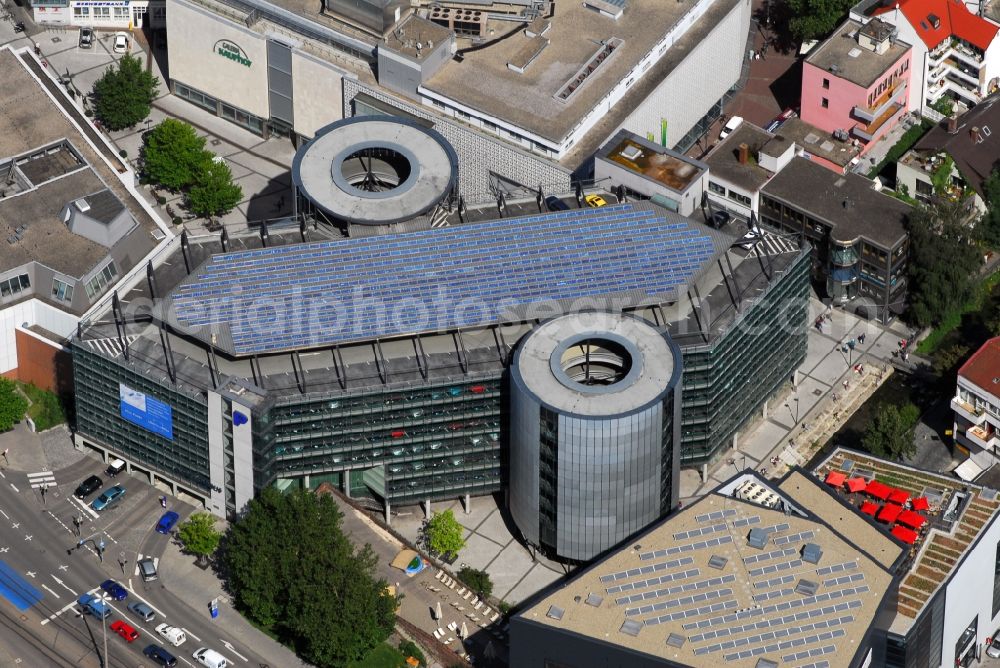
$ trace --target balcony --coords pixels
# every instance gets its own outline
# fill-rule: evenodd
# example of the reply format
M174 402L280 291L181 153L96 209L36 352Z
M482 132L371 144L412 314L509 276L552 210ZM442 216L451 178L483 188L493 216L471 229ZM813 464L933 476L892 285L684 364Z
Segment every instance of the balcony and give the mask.
M966 430L966 438L978 446L984 449L990 450L997 446L1000 441L997 436L997 433L981 426L973 426Z
M962 80L972 84L978 88L979 84L979 68L971 66L967 64L951 58L944 61L946 76L950 74L954 74Z
M947 57L957 57L974 64L977 68L983 61L985 55L977 48L956 40L944 42L928 54L931 68Z
M866 122L871 122L880 117L893 103L898 102L904 97L907 89L907 82L904 80L898 80L890 89L874 100L872 106L864 106L856 105L852 112L855 117Z
M974 406L957 397L953 397L950 404L952 411L969 421L974 426L980 426L985 420L986 416L984 411L976 409Z
M872 141L874 137L886 123L888 123L904 106L894 101L881 115L865 125L859 124L852 127L852 133L857 137L866 141Z

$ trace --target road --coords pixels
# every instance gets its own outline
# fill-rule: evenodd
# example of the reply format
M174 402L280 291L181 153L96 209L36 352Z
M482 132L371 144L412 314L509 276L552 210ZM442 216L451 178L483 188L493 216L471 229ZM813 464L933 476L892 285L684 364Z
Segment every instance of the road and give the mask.
M107 666L117 668L151 665L141 652L151 641L163 645L178 658L178 666L196 666L191 654L199 647L212 647L230 659L231 665L258 668L266 663L249 648L231 643L206 613L208 601L183 602L157 580L146 584L136 573L138 555L153 557L158 561L171 537L154 532L155 523L163 512L158 501L160 492L137 477L121 474L113 482L126 486L127 494L118 504L98 514L72 496L74 489L87 475L96 474L111 486L100 462L84 457L72 466L53 472L0 471L0 634L5 638L0 653L0 664L100 667L107 642ZM107 578L117 579L130 593L124 602L107 601L114 611L104 624L89 615L79 615L75 600L85 592L102 593L99 584ZM184 628L189 638L181 647L170 647L155 633L154 627L161 622ZM140 638L129 645L105 625L122 618L139 631ZM145 624L124 607L136 599L147 602L158 613L153 621ZM82 517L81 536L94 538L79 548L73 517ZM22 611L13 603L20 596L30 604L33 592L41 598ZM102 536L106 546L103 563L94 548ZM176 505L183 518L191 507ZM22 579L32 588L25 591L20 583ZM43 484L50 484L44 495L40 491Z

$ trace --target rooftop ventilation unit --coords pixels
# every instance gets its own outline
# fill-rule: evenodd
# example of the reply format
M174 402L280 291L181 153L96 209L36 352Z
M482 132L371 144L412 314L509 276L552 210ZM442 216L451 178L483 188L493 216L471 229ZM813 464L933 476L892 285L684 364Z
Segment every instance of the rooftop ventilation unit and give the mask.
M628 160L633 161L641 157L643 153L641 149L637 146L630 144L623 149L620 153L620 155Z
M814 596L819 586L819 584L815 582L803 579L800 579L797 584L794 591L799 594L809 597Z
M73 204L77 210L84 213L90 211L90 204L83 198L79 198L81 199L74 200Z
M714 555L710 557L708 564L712 569L720 570L724 568L728 562L727 558L720 555Z
M814 564L818 564L822 556L822 550L819 545L812 543L806 543L802 550L802 560L808 563Z
M749 531L748 544L752 547L759 549L763 549L766 545L768 541L768 532L760 528L756 528Z
M620 629L621 632L634 637L637 637L643 625L641 622L634 620L626 620L622 625Z

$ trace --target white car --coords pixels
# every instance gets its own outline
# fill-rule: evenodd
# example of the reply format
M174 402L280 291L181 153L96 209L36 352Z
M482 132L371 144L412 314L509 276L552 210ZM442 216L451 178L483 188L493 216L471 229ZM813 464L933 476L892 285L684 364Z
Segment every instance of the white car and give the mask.
M113 46L112 49L115 54L124 54L128 52L129 44L128 35L123 32L117 32L114 36Z
M221 654L209 648L201 648L193 653L193 658L208 668L226 668L229 664L228 660Z
M162 623L155 628L157 633L175 647L182 645L186 640L186 635L182 629L165 624L167 623Z
M1000 630L998 630L992 636L986 650L987 655L992 658L1000 658Z

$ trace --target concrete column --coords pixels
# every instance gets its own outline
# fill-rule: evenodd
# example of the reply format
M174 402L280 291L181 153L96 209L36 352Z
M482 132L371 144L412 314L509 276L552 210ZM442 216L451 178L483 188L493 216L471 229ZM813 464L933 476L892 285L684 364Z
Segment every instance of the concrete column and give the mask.
M762 418L766 420L768 417L768 403L765 401L762 406Z
M310 489L310 486L311 478L310 474L305 474L303 477L303 487L306 489Z
M346 470L342 472L342 490L347 498L351 498L350 477L350 470Z
M702 483L707 481L707 463L701 466L700 475Z
M464 506L465 514L467 515L471 513L471 503L470 494L464 494Z
M391 511L390 503L386 500L384 503L385 521L387 525L391 525L390 514L390 509Z
M732 447L735 452L739 452L739 444L738 440L739 432L734 432L732 439Z
M431 519L431 502L428 498L424 503L425 519Z
M155 476L151 469L150 471L148 471L149 482L151 486L155 486ZM126 471L130 473L131 472L130 468L127 464Z
M170 482L171 494L172 496L177 497L178 492L178 488L176 483L174 482Z

